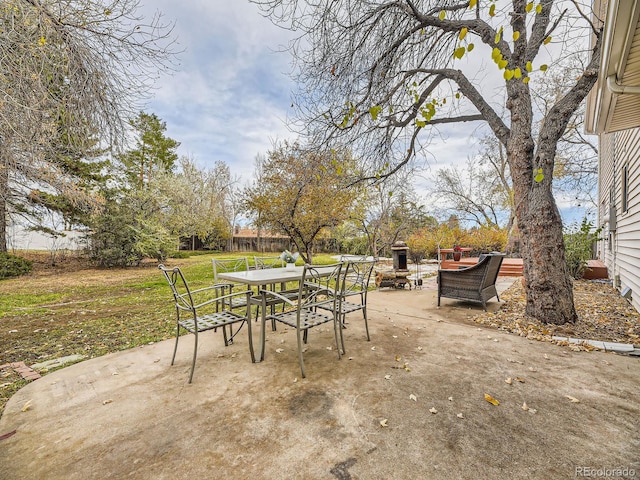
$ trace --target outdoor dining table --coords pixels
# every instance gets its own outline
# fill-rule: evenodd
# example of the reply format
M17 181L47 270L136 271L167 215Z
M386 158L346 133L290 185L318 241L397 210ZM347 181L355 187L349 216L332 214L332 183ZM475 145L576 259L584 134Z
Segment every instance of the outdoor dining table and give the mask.
M304 266L297 266L293 269L287 268L275 268L251 270L231 272L219 273L217 278L235 283L245 284L251 287L262 287L268 285L280 284L290 282L301 282L304 269ZM266 333L265 322L266 324L266 314L265 309L261 309L260 350L256 360L260 362L264 360ZM255 299L254 304L258 305L262 305L267 293L262 293ZM320 275L324 274L323 267L315 267ZM326 275L329 275L334 269L330 267L326 267ZM249 309L247 321L251 321L251 314ZM248 341L252 342L251 337Z

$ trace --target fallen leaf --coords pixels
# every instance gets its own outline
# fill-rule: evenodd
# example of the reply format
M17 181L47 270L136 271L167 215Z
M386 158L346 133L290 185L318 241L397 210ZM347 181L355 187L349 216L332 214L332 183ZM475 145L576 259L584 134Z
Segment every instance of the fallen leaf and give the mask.
M456 416L459 418L464 418L464 417L463 413L458 413Z
M580 403L580 400L574 397L569 395L565 395L565 397L569 399L572 403Z
M379 422L382 427L387 427L388 425L388 420L386 419L384 419Z
M487 393L484 394L484 399L488 402L495 406L499 405L500 402L489 394Z
M512 385L513 381L512 378L508 377L510 378L505 379L505 382L510 385Z
M31 406L32 400L28 400L23 406L21 409L22 412L25 412L31 408Z
M435 414L438 412L437 409L436 409L433 407L432 406L429 410L430 413Z
M398 362L402 359L401 358L399 355L395 355L395 361Z
M417 402L417 398L416 395L412 394L410 394L409 399L415 401L413 402Z
M113 401L112 399L107 399L109 400L105 400L101 403L104 405L114 402Z
M520 377L515 377L515 380L521 383L525 383L525 380Z
M524 402L521 408L525 411L528 411L529 409L529 408L526 402Z
M284 350L285 349L279 348L274 351L277 353L282 353Z

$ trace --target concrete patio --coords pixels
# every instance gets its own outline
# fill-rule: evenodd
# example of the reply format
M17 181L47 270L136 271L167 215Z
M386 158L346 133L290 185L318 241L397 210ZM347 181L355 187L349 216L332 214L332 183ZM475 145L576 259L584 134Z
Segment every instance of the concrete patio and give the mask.
M170 340L77 363L37 379L11 397L0 424L0 479L212 479L219 478L374 479L474 479L478 478L555 479L595 476L598 471L620 478L640 477L640 370L637 358L602 352L575 352L570 349L478 327L469 317L481 311L481 307L446 299L438 310L434 290L428 281L422 290L379 290L369 294L371 342L366 342L361 314L350 315L346 336L347 355L338 361L330 328L312 332L305 356L308 378L300 378L293 331L281 328L268 334L267 357L261 364L250 364L246 335L240 335L234 345L224 348L220 332L203 334L193 384L187 384L193 336L181 340L175 366L169 366L174 341ZM499 291L515 280L500 278ZM487 402L485 393L499 401L499 406ZM493 298L490 309L500 306Z

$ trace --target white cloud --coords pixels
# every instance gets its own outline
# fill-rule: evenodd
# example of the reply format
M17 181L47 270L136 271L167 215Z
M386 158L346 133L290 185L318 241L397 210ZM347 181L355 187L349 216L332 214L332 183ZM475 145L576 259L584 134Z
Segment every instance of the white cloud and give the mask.
M167 125L167 135L181 143L179 154L192 156L200 166L211 165L219 159L229 165L233 174L249 178L256 154L266 152L271 146L272 139L290 137L284 121L290 104L291 81L286 74L290 68L290 56L285 52L278 52L292 34L273 25L260 15L256 6L247 2L205 1L176 2L172 0L156 0L151 8L144 10L147 17L159 9L167 20L176 22L175 33L178 37L179 48L185 50L180 56L181 65L175 74L163 77L159 82L157 91L145 110L158 115Z

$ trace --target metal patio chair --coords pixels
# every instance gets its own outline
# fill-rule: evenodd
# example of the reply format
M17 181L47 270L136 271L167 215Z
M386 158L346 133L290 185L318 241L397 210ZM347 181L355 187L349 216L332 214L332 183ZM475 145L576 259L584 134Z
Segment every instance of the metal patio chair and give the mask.
M364 319L367 340L370 341L367 314L367 297L369 284L376 261L375 259L372 260L352 260L344 262L341 275L339 293L341 300L338 313L339 313L341 326L345 327L346 323L345 318L347 314L360 310L362 311ZM327 308L320 305L319 308Z
M235 284L227 282L218 278L218 274L230 272L245 271L249 270L249 266L248 257L241 257L234 259L212 259L212 264L214 276L214 284L221 287L222 297L233 293L235 289L245 290L247 286L240 284ZM226 304L221 306L222 310L228 309L232 310L246 308L248 300L243 297L230 296L220 300Z
M222 329L225 346L231 344L245 322L247 326L251 359L255 361L251 332L251 323L246 321L249 316L249 299L251 295L251 290L237 290L232 293L223 294L225 286L215 285L194 290L191 289L183 273L179 267L168 268L161 264L159 268L162 272L170 287L174 298L176 311L176 339L171 364L174 365L181 328L195 335L193 359L188 383L192 382L196 361L198 345L198 336L200 332L211 330ZM229 306L234 298L242 298L248 311L243 315L221 307ZM234 333L233 324L240 324ZM226 333L229 326L229 334Z
M270 290L262 289L263 303L262 308L265 309L270 298L275 298L292 308L286 311L265 315L265 322L269 320L282 323L296 330L298 356L302 378L306 377L303 356L303 342L307 343L309 330L320 325L333 322L335 340L339 360L341 356L342 344L339 311L340 299L335 289L339 282L342 263L338 263L331 265L305 265L299 287L297 299L292 300L281 294ZM264 343L261 349L264 353ZM324 309L318 309L321 305Z
M438 307L442 296L443 297L472 302L481 303L485 311L487 301L494 297L500 301L495 285L497 278L504 256L502 253L494 252L482 255L479 261L474 265L456 270L439 270L437 279L438 283Z
M279 256L254 256L254 264L256 269L285 268L285 261ZM278 291L279 294L285 296L291 300L297 298L298 290L297 288L287 290L287 287L285 283L281 283L279 292L277 289L275 284L261 286L262 290L267 288L273 291ZM276 307L277 305L281 305L284 312L285 304L276 298L271 298L270 301L271 313L275 313ZM276 331L276 324L274 320L272 323L272 330Z
M254 256L254 264L256 269L275 268L280 268L285 266L285 263L280 256Z

